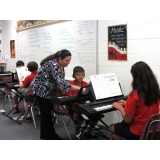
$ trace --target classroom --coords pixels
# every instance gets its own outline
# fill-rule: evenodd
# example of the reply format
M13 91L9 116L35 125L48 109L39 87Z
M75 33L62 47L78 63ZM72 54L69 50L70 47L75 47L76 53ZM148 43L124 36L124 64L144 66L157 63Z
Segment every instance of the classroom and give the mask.
M132 76L130 72L132 65L137 62L142 61L148 64L156 76L159 86L160 84L160 65L159 61L160 57L160 34L159 30L160 26L160 21L134 20L76 20L53 22L47 23L43 25L39 25L22 29L17 28L18 21L14 20L0 20L0 63L6 63L6 71L13 71L16 67L15 65L18 60L23 60L26 64L30 61L35 61L39 64L43 58L62 49L68 49L72 54L72 58L70 64L65 69L65 77L68 82L72 80L73 67L78 66L82 66L85 70L85 81L90 82L90 76L111 73L115 74L121 86L122 91L124 95L128 95L131 89ZM122 35L121 32L124 32L125 27L125 34L121 37L125 39L125 51L122 46L119 51L124 51L126 59L111 58L110 60L109 45L109 33L118 32ZM103 121L108 125L119 122L123 119L120 112L114 111L108 113L104 113ZM11 42L14 42L15 51L13 55L11 53ZM110 32L109 28L114 29ZM115 34L112 34L112 40ZM100 121L99 125L103 125Z

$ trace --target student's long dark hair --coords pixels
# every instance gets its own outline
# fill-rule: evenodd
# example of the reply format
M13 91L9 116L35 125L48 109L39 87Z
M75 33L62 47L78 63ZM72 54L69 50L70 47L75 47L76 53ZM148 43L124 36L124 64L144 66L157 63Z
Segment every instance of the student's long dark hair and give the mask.
M47 57L43 59L40 63L41 66L46 62L52 59L53 59L57 58L57 60L60 56L62 60L63 59L68 56L71 56L71 54L68 50L64 49L63 50L57 51L55 54L47 56Z
M141 61L136 63L131 67L131 73L133 77L132 85L133 91L137 91L139 96L139 100L143 98L144 98L144 101L145 105L150 106L155 103L157 103L158 99L160 99L160 95L159 86L157 80L150 67L144 62Z

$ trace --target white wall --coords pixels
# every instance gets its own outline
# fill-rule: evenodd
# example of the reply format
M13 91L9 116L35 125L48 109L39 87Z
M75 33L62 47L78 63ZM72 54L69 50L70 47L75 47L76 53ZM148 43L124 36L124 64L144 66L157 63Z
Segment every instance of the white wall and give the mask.
M1 52L2 52L1 62L5 62L7 63L7 67L6 70L9 71L13 71L15 69L17 60L17 42L16 25L16 21L10 21L12 20L3 21L5 20L1 21L0 22L1 26L2 24L2 41L3 47ZM15 40L15 46L16 54L16 58L9 58L11 57L10 54L10 40ZM5 56L7 56L7 60L6 61Z
M131 89L131 84L132 78L130 73L130 69L133 64L138 61L143 61L147 63L152 69L157 77L159 83L160 85L160 61L159 63L160 57L160 21L156 21L150 22L152 21L144 21L137 22L139 21L110 21L100 20L98 24L98 74L110 72L116 74L118 79L121 84L122 88L124 94L127 95ZM128 45L128 49L127 47L128 52L127 61L108 61L107 54L108 54L107 47L108 34L107 31L108 26L113 25L117 25L120 24L127 24L127 29L128 37L127 35ZM105 114L105 118L103 120L108 124L115 123L121 120L121 116L118 116L118 112L114 110L114 112L107 113Z
M97 59L98 65L97 69L99 74L111 72L116 74L118 79L121 84L122 89L124 94L126 95L130 92L131 88L131 84L132 78L130 73L130 69L133 64L138 61L143 61L147 63L152 69L157 77L159 83L160 85L160 61L159 63L160 57L160 21L130 21L124 20L120 21L120 20L116 21L106 20L99 20L98 23L98 54ZM108 61L107 54L108 54L107 47L108 35L107 31L107 27L111 25L117 25L120 24L127 24L127 29L128 37L127 35L128 42L128 46L127 50L128 52L127 61ZM15 39L17 47L16 26L16 21L0 21L0 25L2 24L3 33L2 46L2 55L10 55L10 41ZM104 120L107 124L115 123L121 120L121 116L118 111L113 111L115 112L106 113ZM15 64L18 58L12 58L8 58L7 63L7 70L12 70L15 68ZM17 48L16 50L16 57L17 57Z

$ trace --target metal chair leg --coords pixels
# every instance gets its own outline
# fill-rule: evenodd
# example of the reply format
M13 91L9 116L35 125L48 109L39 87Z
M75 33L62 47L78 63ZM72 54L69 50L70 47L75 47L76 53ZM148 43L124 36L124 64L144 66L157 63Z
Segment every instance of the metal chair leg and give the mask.
M33 110L33 106L31 106L31 112L34 124L36 130L36 124L34 115Z
M4 108L6 101L8 97L8 95L6 93L3 105L3 111L4 109Z
M12 111L13 105L12 107L12 102L11 95L8 95L9 103Z
M70 136L67 128L64 120L64 116L62 115L61 114L62 121L64 125L69 138L71 141L71 137Z

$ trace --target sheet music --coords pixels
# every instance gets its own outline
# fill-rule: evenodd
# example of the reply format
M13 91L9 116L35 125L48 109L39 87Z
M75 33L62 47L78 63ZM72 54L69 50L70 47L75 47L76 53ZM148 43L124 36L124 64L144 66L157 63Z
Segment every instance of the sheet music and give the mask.
M17 67L16 69L19 81L20 79L20 77L23 76L25 77L21 80L23 81L27 76L31 74L31 72L27 70L29 69L26 67Z
M90 76L90 79L92 83L93 89L95 94L96 100L107 98L113 97L116 96L123 95L121 89L119 85L119 83L115 74L111 73L107 73L109 74L104 74L94 75Z

